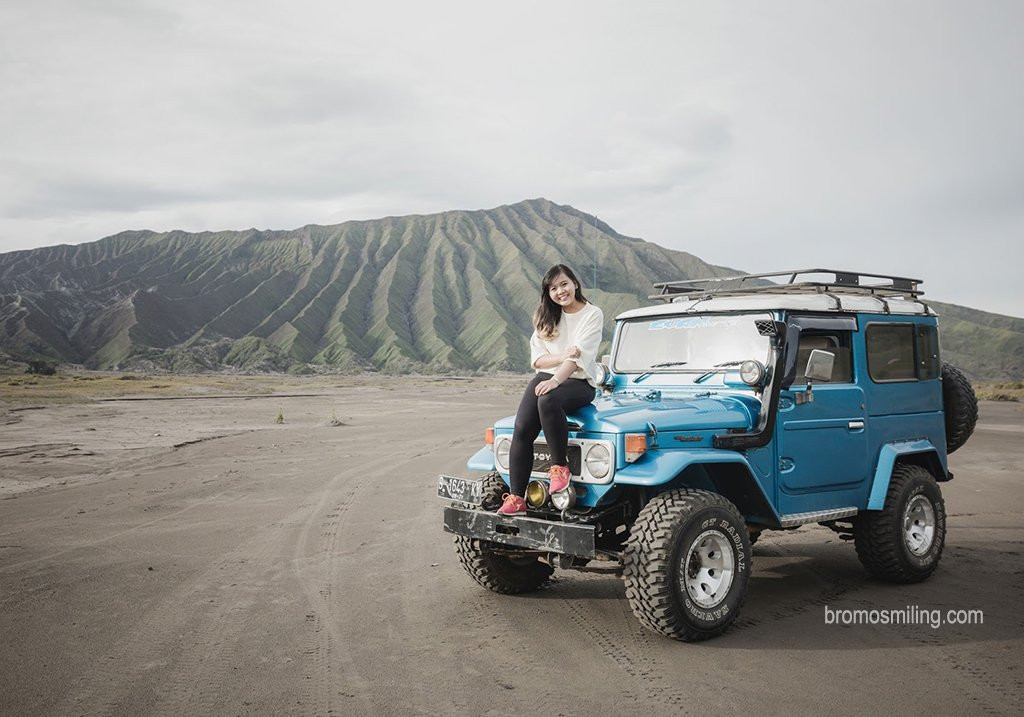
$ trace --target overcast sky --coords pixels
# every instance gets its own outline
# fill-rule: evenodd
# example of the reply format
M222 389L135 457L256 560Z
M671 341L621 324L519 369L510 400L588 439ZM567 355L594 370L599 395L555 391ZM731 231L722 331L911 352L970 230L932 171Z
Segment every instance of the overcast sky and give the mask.
M921 277L928 297L1024 317L1024 298L1018 284L1024 250L1024 2L557 2L433 2L35 0L0 4L0 251L90 241L127 229L283 229L400 214L486 208L541 196L595 214L619 231L722 264L754 271L824 266Z

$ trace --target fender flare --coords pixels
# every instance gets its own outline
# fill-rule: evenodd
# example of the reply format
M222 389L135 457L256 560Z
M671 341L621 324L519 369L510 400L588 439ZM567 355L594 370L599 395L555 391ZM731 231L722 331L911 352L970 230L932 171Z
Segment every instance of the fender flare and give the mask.
M885 500L893 470L898 459L905 456L918 455L927 460L932 457L943 473L934 477L939 481L948 480L945 463L941 459L942 454L930 440L923 439L887 443L881 447L866 508L866 510L883 510Z
M741 476L737 482L735 475L729 477L720 471L709 471L716 491L733 502L741 511L755 516L758 521L777 524L780 519L772 503L745 456L737 451L720 449L675 450L669 451L654 449L648 451L640 459L616 471L614 481L616 485L632 485L653 488L669 485L690 466L712 465L735 469Z
M468 459L466 466L468 470L475 471L489 472L496 470L494 452L490 446L484 446Z

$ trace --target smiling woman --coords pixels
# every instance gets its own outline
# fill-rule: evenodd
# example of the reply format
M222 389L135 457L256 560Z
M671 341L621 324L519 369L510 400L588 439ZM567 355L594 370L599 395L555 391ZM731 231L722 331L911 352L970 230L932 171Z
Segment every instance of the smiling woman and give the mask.
M595 395L596 356L602 338L603 312L583 297L579 279L567 265L557 264L548 270L542 280L540 302L534 314L534 331L530 341L532 367L538 372L526 389L517 412L509 457L510 491L497 513L504 515L522 515L526 513L525 492L533 465L534 442L542 428L550 457L549 490L552 495L568 489L571 476L567 458L568 429L566 414L591 402Z

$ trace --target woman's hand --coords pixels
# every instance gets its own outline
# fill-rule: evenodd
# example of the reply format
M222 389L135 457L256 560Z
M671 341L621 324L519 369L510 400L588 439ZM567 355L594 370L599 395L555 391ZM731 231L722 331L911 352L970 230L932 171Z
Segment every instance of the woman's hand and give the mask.
M579 346L573 345L568 348L566 352L563 356L563 361L568 360L573 360L581 357L582 352Z
M553 378L538 383L535 388L535 395L539 397L557 388L561 384Z

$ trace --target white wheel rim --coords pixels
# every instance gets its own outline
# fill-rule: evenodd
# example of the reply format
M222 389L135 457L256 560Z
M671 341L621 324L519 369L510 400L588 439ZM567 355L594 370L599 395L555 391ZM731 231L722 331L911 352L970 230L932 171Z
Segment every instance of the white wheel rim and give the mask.
M699 535L691 544L681 565L680 583L692 601L702 608L713 608L723 601L728 594L734 578L734 551L730 540L718 530L707 530Z
M930 501L924 495L918 494L907 505L904 515L903 523L905 544L911 553L916 556L921 556L928 552L934 541L936 525L935 511Z

